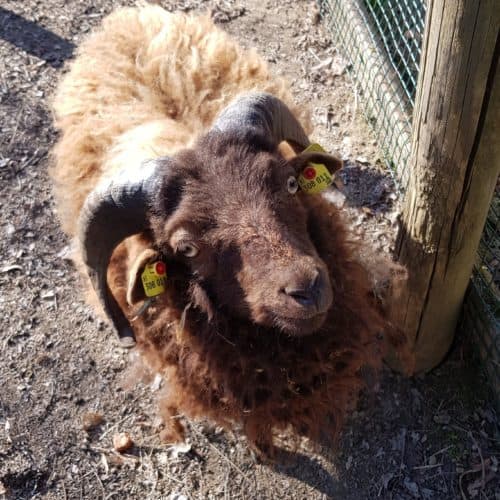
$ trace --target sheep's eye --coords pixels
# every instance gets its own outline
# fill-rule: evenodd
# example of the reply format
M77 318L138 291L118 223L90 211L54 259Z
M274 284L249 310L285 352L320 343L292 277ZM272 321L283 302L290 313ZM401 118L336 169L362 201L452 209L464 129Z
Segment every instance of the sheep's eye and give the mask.
M194 243L190 242L181 242L177 245L176 252L182 254L183 256L191 258L196 256L199 252L199 249Z
M297 179L293 176L290 176L287 180L287 189L290 194L295 194L298 190L299 187Z

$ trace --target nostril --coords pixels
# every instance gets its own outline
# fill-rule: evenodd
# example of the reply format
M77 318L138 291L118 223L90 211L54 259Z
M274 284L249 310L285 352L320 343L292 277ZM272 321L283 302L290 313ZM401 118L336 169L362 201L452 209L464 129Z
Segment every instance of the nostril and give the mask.
M283 292L287 295L292 298L299 303L304 306L310 306L314 304L314 300L313 295L311 290L307 290L289 286L283 289Z
M316 270L313 278L311 281L309 291L310 289L313 293L317 293L321 285L320 281L322 280L320 278L320 274L319 270Z

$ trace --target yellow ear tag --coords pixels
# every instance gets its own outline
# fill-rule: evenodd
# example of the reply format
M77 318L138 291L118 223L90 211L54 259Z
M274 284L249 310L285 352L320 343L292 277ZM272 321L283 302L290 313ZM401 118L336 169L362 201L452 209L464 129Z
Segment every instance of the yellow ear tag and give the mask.
M147 297L154 297L165 292L165 285L167 277L165 262L160 261L159 261L146 265L141 277L144 290Z
M298 178L299 185L304 192L308 194L316 194L320 193L330 186L333 182L333 177L324 164L310 163L301 173ZM325 150L318 144L313 143L306 148L303 152L325 152Z

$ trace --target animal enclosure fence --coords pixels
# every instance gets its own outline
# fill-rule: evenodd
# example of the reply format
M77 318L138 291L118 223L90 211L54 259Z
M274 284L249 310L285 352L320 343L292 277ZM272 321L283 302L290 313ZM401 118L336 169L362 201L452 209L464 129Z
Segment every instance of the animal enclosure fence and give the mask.
M417 88L421 50L424 35L426 0L318 0L323 21L330 30L335 44L347 59L355 89L363 104L365 115L375 134L389 166L404 197L409 177L408 162L411 153L412 131L412 118ZM487 219L463 310L461 325L463 334L472 337L500 408L500 237L500 187L498 183Z
M356 91L363 101L365 114L375 133L391 169L396 173L396 179L403 189L408 179L406 167L411 149L411 118L416 93L421 45L424 27L425 7L422 0L319 0L321 13L330 29L336 44L348 59Z

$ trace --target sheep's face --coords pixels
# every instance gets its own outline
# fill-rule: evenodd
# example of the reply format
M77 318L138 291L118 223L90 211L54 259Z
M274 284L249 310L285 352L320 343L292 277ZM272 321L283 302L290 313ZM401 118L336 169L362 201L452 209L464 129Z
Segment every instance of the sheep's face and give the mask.
M154 235L159 250L172 259L172 265L185 270L184 274L194 303L212 316L219 311L251 321L259 325L276 328L295 336L310 334L320 328L332 303L332 291L327 268L319 256L308 232L308 215L296 183L297 169L274 151L263 152L238 144L214 146L206 142L192 151L185 151L175 158L170 172L166 175L153 222Z

